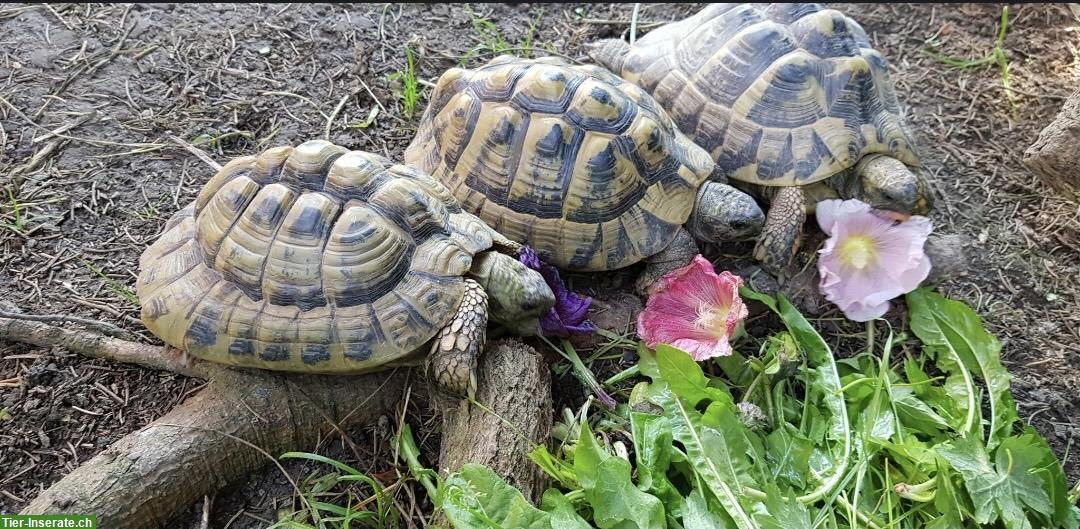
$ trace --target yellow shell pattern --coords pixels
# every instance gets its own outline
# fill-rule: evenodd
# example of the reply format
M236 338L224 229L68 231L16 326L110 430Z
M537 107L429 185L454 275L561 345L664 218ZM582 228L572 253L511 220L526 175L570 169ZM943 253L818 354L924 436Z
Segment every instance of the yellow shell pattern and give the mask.
M665 248L692 212L697 190L715 166L707 154L674 128L672 121L644 91L605 70L591 66L573 66L554 58L527 60L502 56L475 70L451 69L440 77L413 142L406 151L405 161L433 175L448 187L465 210L475 214L506 237L533 247L544 261L571 270L611 270L630 265Z
M638 39L623 62L621 76L645 89L667 110L680 129L711 153L719 171L731 179L771 186L801 185L823 180L854 165L862 156L873 153L888 154L915 168L919 162L912 139L901 115L885 59L870 46L866 33L857 22L837 11L815 4L772 4L762 7L749 4L713 4L691 17L663 26Z
M171 217L162 236L142 253L137 288L144 324L162 340L195 356L219 363L290 371L332 373L358 373L374 370L414 354L451 320L464 291L464 275L470 268L474 254L492 246L492 231L477 218L461 211L446 188L425 173L372 154L348 150L324 141L311 141L295 147L281 147L231 161L205 185L196 201Z

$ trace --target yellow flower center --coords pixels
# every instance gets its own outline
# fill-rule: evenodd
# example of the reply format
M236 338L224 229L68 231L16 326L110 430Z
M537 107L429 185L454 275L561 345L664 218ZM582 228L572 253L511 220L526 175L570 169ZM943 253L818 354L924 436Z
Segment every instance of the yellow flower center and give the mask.
M726 334L727 330L727 323L729 307L719 306L703 306L698 308L695 324L697 327L705 330L716 336L721 336Z
M874 263L876 258L876 250L873 239L869 236L865 235L851 235L844 240L839 246L837 250L839 260L845 265L861 270Z

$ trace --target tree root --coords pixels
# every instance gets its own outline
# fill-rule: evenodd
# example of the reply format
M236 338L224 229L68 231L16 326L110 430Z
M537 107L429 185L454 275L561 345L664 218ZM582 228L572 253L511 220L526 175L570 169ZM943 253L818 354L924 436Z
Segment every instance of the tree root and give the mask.
M491 468L537 504L545 487L545 474L528 459L528 454L536 445L547 440L552 424L552 400L550 386L550 371L542 356L532 348L516 340L500 340L493 343L482 357L476 400L482 407L464 402L446 408L439 466L441 472L458 469L463 463L481 463Z
M65 328L27 319L20 317L0 317L0 340L19 342L45 347L60 346L85 356L138 365L152 369L168 371L196 378L209 379L215 374L224 370L223 367L187 357L183 352L173 348L141 344L101 335L93 332Z
M159 419L113 444L44 491L23 510L23 514L96 514L99 526L136 529L164 526L176 512L204 499L225 485L244 478L284 451L312 451L331 428L340 431L372 422L394 406L404 390L408 368L359 376L305 375L234 369L186 357L177 349L140 344L25 319L0 317L0 339L45 346L61 346L80 354L208 379L207 387ZM552 420L549 374L541 356L518 341L499 341L482 356L477 398L483 407L456 401L444 414L445 433L440 468L450 471L469 461L488 465L534 499L542 490L542 473L526 459L534 441L546 439Z

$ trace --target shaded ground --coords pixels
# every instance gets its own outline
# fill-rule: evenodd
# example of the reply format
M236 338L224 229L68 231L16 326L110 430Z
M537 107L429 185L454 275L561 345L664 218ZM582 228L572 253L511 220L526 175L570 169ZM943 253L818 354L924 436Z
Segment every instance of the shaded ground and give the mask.
M462 60L476 66L503 48L522 55L554 52L582 60L581 45L597 38L617 36L629 27L630 5L477 5L473 14L460 5L59 5L4 5L0 12L0 185L7 188L0 204L0 311L75 315L112 322L148 342L132 293L139 255L175 209L191 200L211 174L205 163L170 141L170 135L199 146L220 162L269 147L324 136L345 146L400 158L426 102L425 83ZM1057 198L1020 164L1022 153L1076 85L1078 23L1063 5L1012 5L1005 44L1015 102L1015 121L996 66L953 69L920 51L931 42L952 58L980 58L993 49L1000 5L838 5L862 23L887 59L937 190L939 207L932 215L943 245L962 251L957 272L942 284L943 291L974 306L1003 341L1019 407L1063 457L1080 423L1080 206ZM22 346L0 346L0 512L17 511L41 490L124 434L141 427L199 389L199 381ZM220 495L210 512L214 527L263 527L290 498L289 485L274 468ZM357 467L392 481L395 471L386 441L398 419L392 418L350 436L368 452ZM387 78L407 69L405 47L411 49L421 90L412 116L400 101L401 83ZM638 32L694 11L694 6L642 5ZM408 412L425 454L436 454L437 442L428 413ZM411 488L402 486L399 509L413 514L418 510ZM177 525L197 527L203 506L194 504ZM325 454L350 460L338 440L327 440ZM1071 455L1065 465L1071 483L1080 477L1080 464ZM597 370L619 369L614 360L596 363ZM597 286L592 294L610 295L611 285ZM565 396L579 393L569 376Z

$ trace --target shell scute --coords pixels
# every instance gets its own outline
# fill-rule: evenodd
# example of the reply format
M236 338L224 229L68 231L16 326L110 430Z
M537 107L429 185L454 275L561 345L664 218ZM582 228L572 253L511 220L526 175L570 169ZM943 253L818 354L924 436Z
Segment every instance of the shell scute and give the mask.
M393 164L381 156L345 149L324 141L311 141L295 147L276 148L230 162L210 180L194 203L174 214L163 235L142 254L137 289L146 326L168 343L202 358L235 365L308 372L365 372L424 353L421 346L451 320L464 291L464 278L475 254L491 247L495 234L480 220L461 211L449 190L417 168Z
M697 189L712 172L713 163L707 154L681 135L658 103L643 90L596 66L575 66L556 58L526 59L500 57L475 70L453 71L435 84L443 88L427 107L414 141L406 151L406 161L437 178L455 197L464 211L475 214L509 239L532 246L545 261L567 269L602 270L624 267L659 252L670 242L692 211ZM664 221L647 224L625 219L655 185L667 190L662 196L672 201L657 218Z
M621 75L651 93L680 127L716 159L718 172L732 179L770 186L802 185L820 181L851 167L866 154L888 154L915 168L920 162L889 77L887 62L870 44L864 29L850 17L818 4L735 5L711 5L691 17L655 29L636 41L624 57L596 57L601 62L619 65Z

